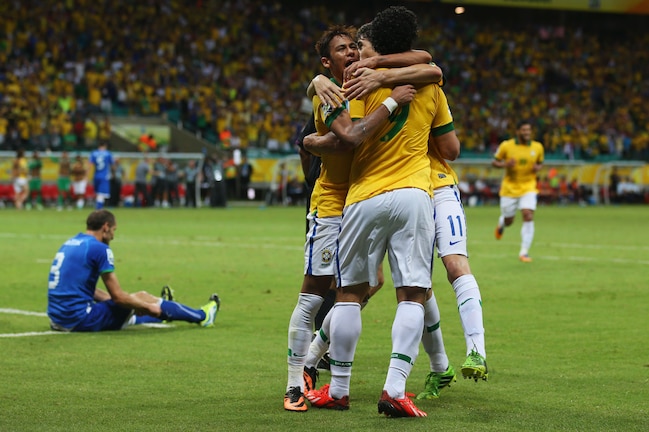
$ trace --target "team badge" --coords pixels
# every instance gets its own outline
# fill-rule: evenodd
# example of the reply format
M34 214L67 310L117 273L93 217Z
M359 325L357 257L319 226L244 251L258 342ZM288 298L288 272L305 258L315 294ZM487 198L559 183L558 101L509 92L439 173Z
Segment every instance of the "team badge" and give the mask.
M325 264L330 264L332 260L333 256L332 250L326 249L322 251L322 263Z
M439 179L443 179L446 178L446 175L442 173L438 173L438 177Z

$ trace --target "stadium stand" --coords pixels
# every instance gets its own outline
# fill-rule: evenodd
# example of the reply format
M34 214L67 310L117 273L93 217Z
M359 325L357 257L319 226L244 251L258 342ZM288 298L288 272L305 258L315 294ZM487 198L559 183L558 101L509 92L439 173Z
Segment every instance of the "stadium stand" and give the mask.
M65 149L88 150L110 134L111 117L127 115L165 117L225 149L235 147L290 154L296 152L291 143L308 115L310 106L303 93L311 77L323 71L313 47L321 31L333 22L361 25L390 2L348 3L333 10L324 2L242 0L233 2L163 0L144 2L26 0L0 3L0 86L0 150L31 149ZM421 29L418 47L429 50L446 73L448 93L465 159L490 158L497 144L510 136L513 122L522 117L534 118L538 140L545 144L548 159L589 161L602 163L629 160L649 160L649 79L647 72L649 38L642 20L645 16L472 7L463 16L454 15L452 6L431 2L410 2L406 5L417 12ZM569 175L588 181L594 168L573 169Z

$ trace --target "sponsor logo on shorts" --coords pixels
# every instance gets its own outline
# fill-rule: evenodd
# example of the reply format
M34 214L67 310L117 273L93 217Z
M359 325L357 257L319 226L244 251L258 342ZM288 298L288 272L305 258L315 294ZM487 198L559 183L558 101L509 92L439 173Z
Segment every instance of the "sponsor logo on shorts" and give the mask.
M455 245L457 244L463 241L464 240L460 240L458 241L454 241L456 242L450 241L449 244L451 246Z

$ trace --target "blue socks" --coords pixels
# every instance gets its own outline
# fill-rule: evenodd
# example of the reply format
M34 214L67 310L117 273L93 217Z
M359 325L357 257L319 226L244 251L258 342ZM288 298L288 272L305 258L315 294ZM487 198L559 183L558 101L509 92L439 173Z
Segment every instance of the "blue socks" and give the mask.
M199 323L206 318L205 312L200 309L193 309L176 302L163 300L160 305L162 312L159 318L161 320L173 321L178 320L194 323Z

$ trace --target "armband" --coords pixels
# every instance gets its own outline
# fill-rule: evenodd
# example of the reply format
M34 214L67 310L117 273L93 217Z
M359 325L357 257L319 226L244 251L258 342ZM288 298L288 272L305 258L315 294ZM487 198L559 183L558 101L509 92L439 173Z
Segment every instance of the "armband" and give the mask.
M387 97L382 103L388 110L391 115L399 106L398 104L392 97Z

